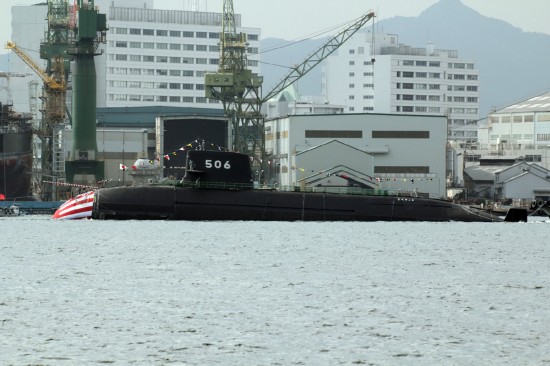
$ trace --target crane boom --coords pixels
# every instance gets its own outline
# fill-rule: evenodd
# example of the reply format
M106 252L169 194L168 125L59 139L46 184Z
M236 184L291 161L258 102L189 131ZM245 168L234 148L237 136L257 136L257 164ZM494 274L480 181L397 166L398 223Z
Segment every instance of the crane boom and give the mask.
M53 78L48 75L40 68L36 62L19 48L14 42L8 41L5 47L6 49L10 49L14 51L28 66L32 68L35 72L44 82L51 90L60 91L64 91L66 87L63 82L59 83Z
M370 11L356 20L353 24L334 36L315 52L298 65L292 68L292 70L280 81L276 85L267 95L262 98L262 102L266 102L305 75L334 52L351 37L371 19L375 16L374 11Z

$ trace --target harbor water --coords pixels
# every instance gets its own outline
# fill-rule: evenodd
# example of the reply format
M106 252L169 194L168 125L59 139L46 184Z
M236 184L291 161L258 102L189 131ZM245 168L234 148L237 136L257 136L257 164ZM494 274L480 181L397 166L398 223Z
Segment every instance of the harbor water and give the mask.
M533 365L550 364L550 221L542 219L525 223L361 223L269 222L55 221L46 216L0 218L0 365L168 365Z

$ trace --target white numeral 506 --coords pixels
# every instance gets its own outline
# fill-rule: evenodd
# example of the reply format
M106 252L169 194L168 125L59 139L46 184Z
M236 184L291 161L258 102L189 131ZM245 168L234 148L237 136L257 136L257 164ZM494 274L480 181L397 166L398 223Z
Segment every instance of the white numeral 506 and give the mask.
M225 169L231 169L231 165L229 161L226 161L224 164L222 161L218 160L214 160L207 159L209 160L205 160L205 167L210 169L211 168L221 169L222 167Z

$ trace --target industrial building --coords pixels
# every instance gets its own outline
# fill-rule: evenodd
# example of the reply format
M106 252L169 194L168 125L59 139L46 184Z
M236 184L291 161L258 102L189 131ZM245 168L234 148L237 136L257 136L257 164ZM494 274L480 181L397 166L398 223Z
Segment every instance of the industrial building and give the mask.
M446 196L445 153L447 137L447 121L444 116L381 114L332 114L328 115L293 115L266 121L266 146L268 153L269 170L263 173L263 181L286 186L303 185L325 185L338 186L347 185L351 182L369 187L384 190L426 193L432 197L442 197ZM331 175L331 183L323 179ZM345 176L352 179L346 179L338 176Z
M449 141L475 141L477 137L477 125L479 118L479 71L473 61L458 58L458 51L437 49L431 43L425 48L416 48L400 44L397 35L360 32L353 37L336 53L328 58L323 75L323 94L331 103L347 105L346 113L364 113L368 112L419 115L445 115L449 119Z
M112 107L136 107L156 105L162 106L222 109L219 101L205 99L204 82L205 72L217 71L219 55L218 44L223 15L218 12L204 12L197 9L188 11L153 9L154 0L94 0L101 12L107 14L107 44L100 46L101 55L96 59L97 89L97 108ZM45 67L45 63L39 57L38 52L44 33L48 8L46 2L31 6L12 6L12 40L29 54L36 62ZM23 112L33 111L36 119L40 103L38 89L42 82L38 76L32 75L25 78L14 78L12 82L14 109ZM255 73L260 73L259 53L260 49L260 28L241 27L241 14L235 14L236 27L248 34L248 66ZM9 59L9 71L23 73L28 70L28 66L16 56ZM30 88L29 80L37 82Z

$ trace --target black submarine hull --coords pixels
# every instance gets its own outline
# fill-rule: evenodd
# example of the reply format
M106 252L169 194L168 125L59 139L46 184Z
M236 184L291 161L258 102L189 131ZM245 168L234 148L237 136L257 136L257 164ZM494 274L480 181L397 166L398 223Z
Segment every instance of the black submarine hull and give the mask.
M451 221L474 222L488 222L503 221L503 218L488 211L471 208L446 201L426 198L393 196L346 195L326 193L298 192L288 192L273 190L245 190L201 189L173 186L140 186L136 187L105 188L96 190L92 214L93 219L146 220L158 219L169 220L223 220L284 221L431 221L440 222ZM525 221L519 219L513 221Z

